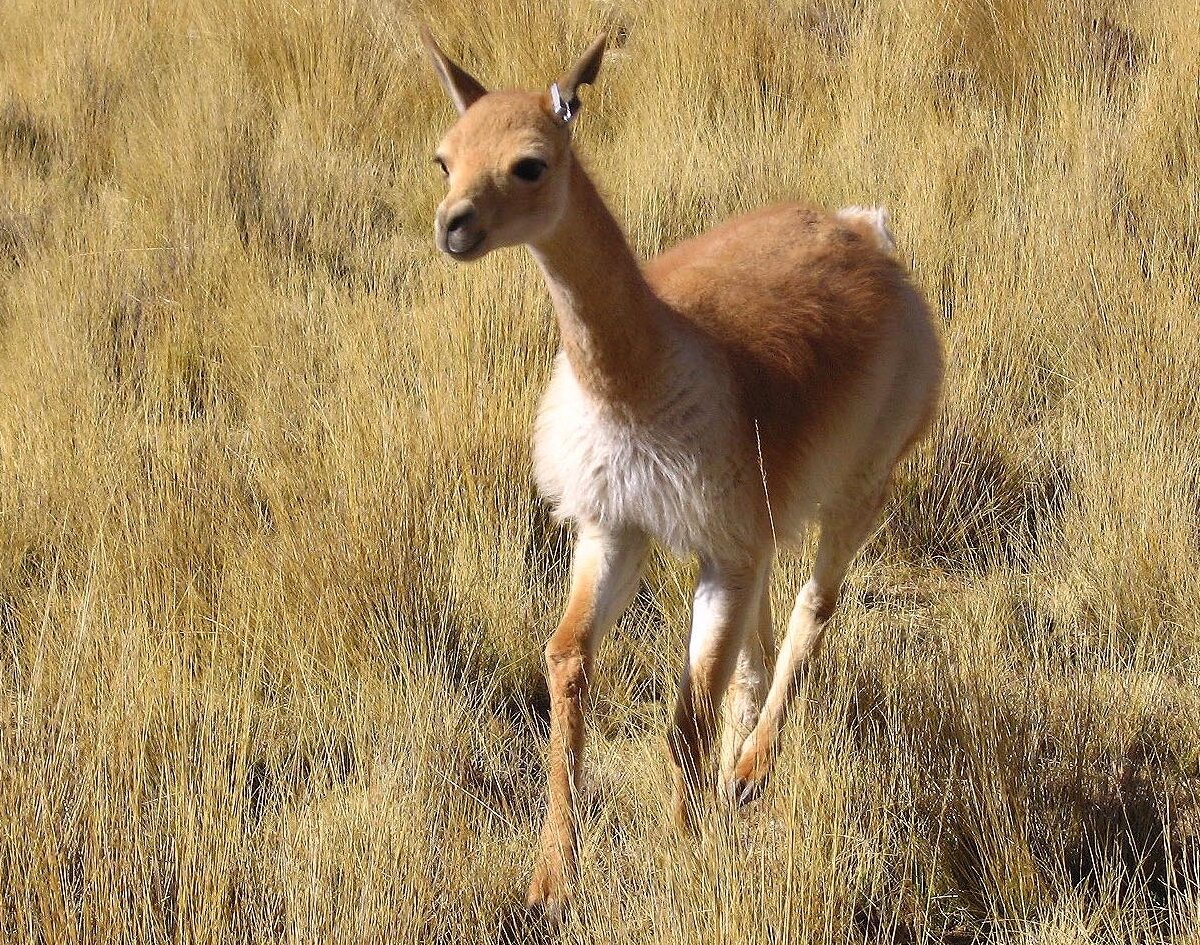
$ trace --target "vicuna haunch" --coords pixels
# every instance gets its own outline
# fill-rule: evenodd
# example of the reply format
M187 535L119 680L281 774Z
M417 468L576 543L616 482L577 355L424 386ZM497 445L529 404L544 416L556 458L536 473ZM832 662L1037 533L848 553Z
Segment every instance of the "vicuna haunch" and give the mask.
M567 898L576 874L577 818L574 801L584 740L583 704L600 640L632 599L650 540L700 559L689 650L668 739L675 770L674 813L683 825L696 816L698 791L711 782L709 755L723 694L728 690L717 787L732 801L752 798L765 783L798 679L820 644L850 561L874 526L897 462L930 425L943 373L940 345L925 305L896 259L884 212L850 207L831 214L788 203L738 217L641 264L570 146L580 87L597 77L605 45L602 37L546 92L489 92L442 52L427 32L423 36L441 82L461 116L437 148L449 191L436 213L436 245L456 260L471 260L502 246L527 244L544 275L561 330L561 346L535 428L535 476L543 494L577 529L569 601L546 649L551 708L547 812L528 904L555 908ZM777 658L767 588L776 543L795 542L811 521L821 527L813 576L799 592Z

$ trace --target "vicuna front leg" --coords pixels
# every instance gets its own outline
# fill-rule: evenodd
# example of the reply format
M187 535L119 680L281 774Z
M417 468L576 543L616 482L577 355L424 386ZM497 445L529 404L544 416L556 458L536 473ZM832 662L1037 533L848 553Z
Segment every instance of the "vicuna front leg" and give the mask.
M722 694L729 682L740 650L751 623L759 617L769 558L759 561L718 562L703 561L694 600L688 662L683 673L668 744L675 767L674 816L677 824L687 828L694 823L698 799L704 789L712 784L709 760Z
M584 736L583 707L596 653L605 634L633 598L647 545L646 537L634 531L609 531L590 524L581 524L575 547L571 587L563 617L546 646L547 676L551 702L551 725L549 737L547 811L541 833L539 856L526 901L529 906L559 907L569 895L577 870L578 826L575 799L579 784Z
M756 613L750 628L745 634L727 690L722 733L719 768L722 787L726 789L733 783L733 773L744 743L755 727L769 690L776 657L768 579L764 577Z
M885 485L872 479L865 488L826 506L821 515L821 529L813 575L797 596L784 641L780 649L769 692L753 731L744 743L728 789L732 797L746 801L758 795L764 786L777 751L779 735L805 670L820 648L826 626L834 611L849 564L877 521Z

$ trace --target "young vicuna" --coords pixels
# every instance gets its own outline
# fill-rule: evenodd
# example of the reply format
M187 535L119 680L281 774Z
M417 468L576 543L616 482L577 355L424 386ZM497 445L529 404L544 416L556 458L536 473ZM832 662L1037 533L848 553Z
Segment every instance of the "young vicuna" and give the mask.
M554 907L567 897L575 875L584 699L601 639L633 597L649 540L700 558L689 650L667 743L675 766L674 812L685 825L694 816L697 791L710 780L708 757L723 691L729 689L718 786L733 800L751 798L765 781L798 679L819 645L851 559L873 528L896 463L927 428L937 402L942 370L940 345L925 305L895 258L883 211L848 208L830 214L787 203L738 217L641 265L570 145L580 86L596 79L605 46L601 37L547 92L490 92L443 53L426 31L423 36L441 82L461 116L436 150L449 189L436 214L436 245L455 260L473 260L496 248L525 243L541 268L556 310L562 343L536 424L534 466L540 490L577 529L569 603L546 648L551 708L548 807L528 903ZM767 579L777 542L795 541L812 520L821 526L814 573L797 598L776 660Z

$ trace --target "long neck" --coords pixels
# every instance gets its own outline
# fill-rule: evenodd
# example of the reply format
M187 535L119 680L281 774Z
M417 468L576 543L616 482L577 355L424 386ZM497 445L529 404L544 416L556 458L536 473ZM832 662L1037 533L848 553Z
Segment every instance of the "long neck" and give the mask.
M556 229L530 248L545 277L557 315L564 350L579 382L596 395L611 402L635 406L658 373L662 358L660 304L651 291L620 228L578 160L573 160L566 208Z

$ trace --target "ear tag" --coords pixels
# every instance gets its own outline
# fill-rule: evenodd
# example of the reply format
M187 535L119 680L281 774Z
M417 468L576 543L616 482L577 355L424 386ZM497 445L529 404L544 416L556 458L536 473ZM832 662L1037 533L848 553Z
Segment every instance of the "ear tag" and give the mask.
M570 122L574 116L569 103L563 99L561 92L557 83L553 83L550 87L552 110L556 117L560 118L565 124Z

